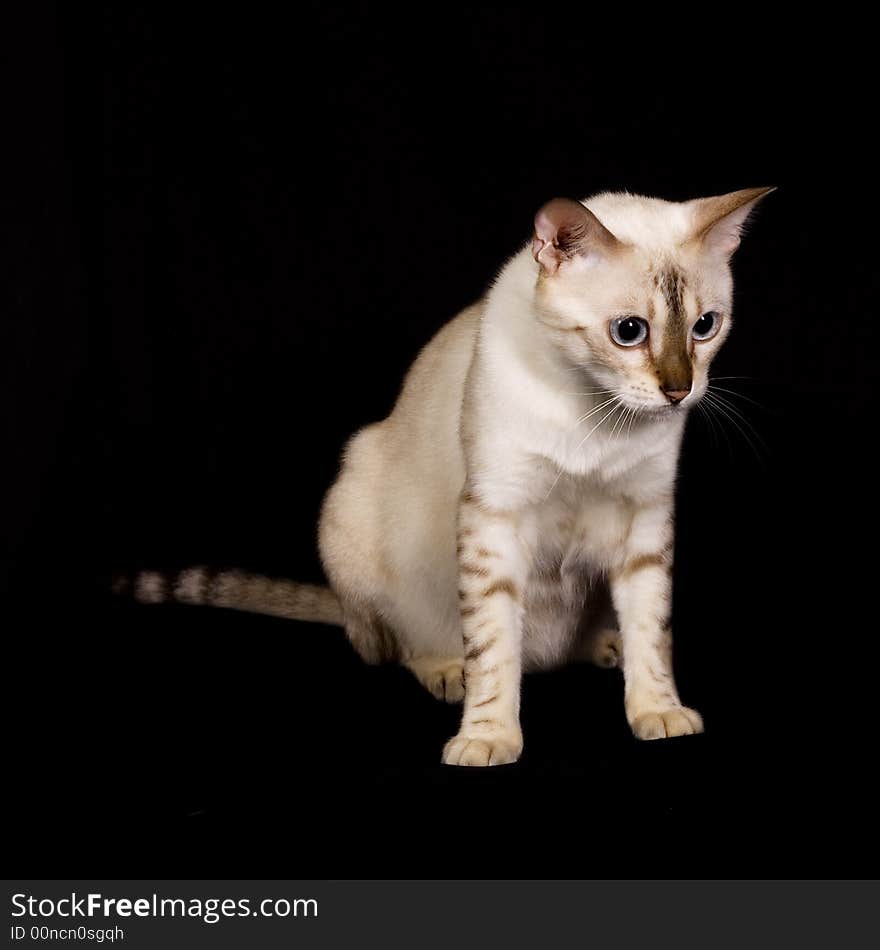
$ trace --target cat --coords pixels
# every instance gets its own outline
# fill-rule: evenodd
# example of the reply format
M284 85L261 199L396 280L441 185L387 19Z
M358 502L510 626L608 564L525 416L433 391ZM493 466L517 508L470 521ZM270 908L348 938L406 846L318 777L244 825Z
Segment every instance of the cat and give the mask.
M623 193L604 193L585 200L554 199L537 211L532 239L507 262L484 297L443 327L416 358L390 416L357 432L346 445L338 477L327 493L319 521L319 550L330 588L193 567L170 580L153 571L135 577L134 595L146 602L176 599L342 625L355 649L368 664L394 660L406 666L436 698L464 704L460 730L444 747L443 762L464 767L516 762L524 745L519 719L521 673L584 659L623 670L625 714L636 738L654 739L702 732L702 716L680 702L672 671L670 618L676 470L686 417L707 390L709 365L732 328L731 259L751 211L773 188L757 188L678 203Z

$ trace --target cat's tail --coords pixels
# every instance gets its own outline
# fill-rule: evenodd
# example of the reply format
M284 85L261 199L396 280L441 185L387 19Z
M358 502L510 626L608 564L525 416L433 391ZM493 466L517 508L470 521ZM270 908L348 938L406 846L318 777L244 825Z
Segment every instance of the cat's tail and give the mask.
M150 571L116 575L112 584L113 592L122 595L128 594L141 603L155 604L174 601L188 604L214 606L291 619L338 625L344 624L340 602L330 588L255 575L236 570L212 571L204 567L192 567L175 574Z

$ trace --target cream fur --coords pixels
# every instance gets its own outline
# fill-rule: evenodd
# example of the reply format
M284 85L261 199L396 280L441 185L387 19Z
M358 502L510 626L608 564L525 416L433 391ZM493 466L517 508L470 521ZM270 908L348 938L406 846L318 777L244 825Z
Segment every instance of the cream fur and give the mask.
M347 445L338 478L327 494L319 523L320 555L333 590L193 567L173 581L151 571L134 578L134 594L143 601L180 600L344 625L351 642L367 662L397 659L440 699L465 702L461 728L444 750L445 763L477 766L514 762L522 750L519 710L521 673L582 659L624 668L626 716L636 737L650 739L700 732L702 719L679 700L672 673L670 620L674 484L686 415L707 389L709 364L731 328L732 284L729 262L750 211L770 189L750 190L678 204L626 194L603 194L580 203L557 199L538 211L532 242L509 260L486 295L440 330L411 367L391 416L358 432ZM642 319L648 338L639 346L624 346L611 337L617 318ZM697 341L693 326L710 311L714 334Z
M377 629L391 635L399 658L438 696L459 700L464 667L466 691L461 729L444 750L444 761L467 766L512 762L520 755L519 683L522 670L547 668L584 654L606 665L621 660L625 672L627 716L637 737L652 738L701 731L700 715L681 704L671 675L669 622L674 481L685 416L706 388L708 365L730 328L732 287L729 252L696 233L706 219L706 202L677 204L630 195L604 194L583 202L622 245L619 253L583 247L565 257L562 245L547 245L564 263L549 274L526 246L508 262L483 300L464 311L436 335L413 364L391 416L357 433L347 446L339 478L328 493L320 521L320 552L332 586L340 598L350 638L364 656L375 658ZM658 383L657 360L672 316L658 273L682 274L681 306L688 319L684 337L702 312L716 311L724 322L714 340L689 345L694 389L679 407L670 407ZM607 321L618 314L650 315L650 345L640 353L618 347L608 338ZM753 194L717 223L735 236L760 194ZM615 610L610 612L605 587L609 584ZM723 211L735 201L715 199ZM620 400L597 409L612 394Z

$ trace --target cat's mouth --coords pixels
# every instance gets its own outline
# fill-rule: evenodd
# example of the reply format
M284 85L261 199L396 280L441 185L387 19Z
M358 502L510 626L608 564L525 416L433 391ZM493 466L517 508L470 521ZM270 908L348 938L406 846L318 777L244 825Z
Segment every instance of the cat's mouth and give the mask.
M658 420L671 418L688 412L691 408L697 404L698 399L686 398L688 399L673 403L668 402L660 404L651 403L639 406L638 408L645 417L652 418Z
M668 402L658 407L658 411L663 413L672 415L685 413L697 404L700 398L690 395L684 399L677 402Z

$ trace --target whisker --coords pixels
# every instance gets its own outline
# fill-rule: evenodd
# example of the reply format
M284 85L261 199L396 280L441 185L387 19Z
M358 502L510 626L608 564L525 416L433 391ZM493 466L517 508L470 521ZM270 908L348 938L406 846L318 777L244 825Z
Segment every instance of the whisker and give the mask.
M723 424L723 418L720 413L718 408L710 401L706 401L704 405L706 412L706 416L712 424L713 430L719 432L723 435L727 449L728 458L733 461L735 457L734 449L727 431Z
M751 437L746 429L737 421L737 416L751 431L766 453L767 448L754 426L732 406L725 402L716 394L712 394L707 391L706 395L719 413L733 424L755 454L758 461L763 463L764 459L759 447Z
M615 392L615 390L607 389L609 390L577 391L563 391L563 394L571 395L584 396L611 394Z
M603 422L616 412L620 407L620 402L622 402L622 397L618 395L611 401L616 403L600 420L581 441L575 449L575 453L579 450L590 436L601 426Z
M624 429L626 426L628 432L629 430L628 424L631 420L635 410L630 406L626 419L621 427L620 436L623 437Z
M619 402L623 399L619 394L612 399L607 401L603 406L604 409L609 403L615 403L606 412L599 421L584 437L579 443L572 454L576 454L595 431L612 415L619 409ZM564 471L564 466L560 465L556 478L545 496L544 501L546 501L558 483ZM571 431L578 427L576 424Z
M712 434L713 444L717 449L719 445L715 423L711 415L707 406L700 401L695 404L703 419L707 420L707 426Z
M603 408L614 402L617 397L615 397L604 401L591 409L577 420L571 431L573 431L581 424Z
M766 444L753 424L740 410L740 409L724 397L715 392L713 396L718 400L734 414L753 434L758 442L766 449Z
M710 381L708 388L716 393L721 392L726 393L744 400L763 410L768 411L766 407L752 398L742 393L737 392L723 387L713 386Z
M630 418L628 431L627 432L627 438L631 438L630 437L632 433L633 424L636 419L640 414L641 411L636 407L634 407Z
M617 432L617 439L619 439L619 435L622 430L631 408L625 405L618 419L615 422L610 434L609 438L613 437Z

